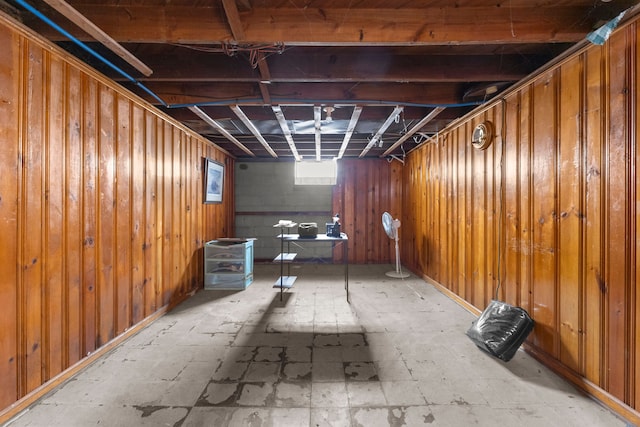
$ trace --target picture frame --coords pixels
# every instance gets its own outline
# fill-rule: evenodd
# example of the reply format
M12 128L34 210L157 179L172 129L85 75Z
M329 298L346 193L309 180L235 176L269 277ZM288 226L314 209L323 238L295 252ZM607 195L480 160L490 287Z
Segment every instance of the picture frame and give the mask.
M223 164L208 158L203 159L205 163L204 174L204 196L203 203L207 204L218 203L222 203L223 198L224 180L224 175L225 173Z

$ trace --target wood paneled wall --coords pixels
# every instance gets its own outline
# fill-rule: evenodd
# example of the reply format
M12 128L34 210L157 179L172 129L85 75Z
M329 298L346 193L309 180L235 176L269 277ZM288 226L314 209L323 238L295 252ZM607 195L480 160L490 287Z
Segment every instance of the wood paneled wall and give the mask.
M152 315L181 300L202 284L201 248L204 241L233 233L233 160L205 140L170 120L161 113L4 17L0 16L0 196L0 331L0 407L5 409ZM223 204L202 205L203 156L227 163Z
M637 290L640 235L638 154L639 114L640 33L637 21L617 31L604 46L590 46L525 83L501 100L475 112L459 125L446 130L434 140L411 152L404 167L402 247L405 262L415 271L433 279L452 293L481 311L497 293L497 298L526 308L537 324L526 345L532 354L633 421L640 424L640 295ZM486 151L475 150L469 142L474 125L486 119L495 124L497 137Z
M338 180L332 195L332 211L340 214L342 229L349 236L349 262L358 264L389 263L395 262L395 245L386 235L382 227L381 219L383 212L387 211L395 218L401 217L402 199L402 164L397 161L389 162L383 159L343 159L339 161ZM341 246L334 249L334 261L341 262L343 255Z

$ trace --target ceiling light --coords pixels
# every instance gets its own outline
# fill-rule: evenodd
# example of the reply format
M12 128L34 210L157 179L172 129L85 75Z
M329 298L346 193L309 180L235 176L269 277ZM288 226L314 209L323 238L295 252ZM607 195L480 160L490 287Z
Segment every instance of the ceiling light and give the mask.
M486 95L490 95L494 94L498 91L498 87L495 85L490 85L492 86L488 86L485 90Z
M334 107L328 106L323 108L326 114L325 120L327 121L325 122L332 122L332 117L331 115L334 110L335 110Z

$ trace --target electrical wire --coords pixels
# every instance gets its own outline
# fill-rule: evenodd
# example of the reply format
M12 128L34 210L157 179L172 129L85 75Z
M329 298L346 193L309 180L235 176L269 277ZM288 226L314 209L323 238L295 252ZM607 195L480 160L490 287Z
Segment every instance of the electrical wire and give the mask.
M133 77L101 55L89 47L43 14L28 3L23 0L14 0L19 4L44 22L63 35L86 52L90 54L116 72L139 87L159 102L164 106L168 105L157 95Z
M500 139L501 141L499 167L500 173L499 197L498 218L498 246L496 266L497 272L497 282L494 300L498 300L500 290L502 282L502 265L503 247L502 243L503 237L503 231L506 225L503 224L503 219L504 211L503 207L504 203L504 192L503 190L505 177L504 168L504 154L506 142L504 137L506 126L506 101L503 97L501 101L502 107L502 120L500 132Z

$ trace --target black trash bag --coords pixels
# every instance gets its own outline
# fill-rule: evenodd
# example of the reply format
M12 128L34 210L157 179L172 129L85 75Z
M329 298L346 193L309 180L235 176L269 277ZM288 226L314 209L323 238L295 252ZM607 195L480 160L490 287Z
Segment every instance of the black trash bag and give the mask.
M534 322L526 311L522 308L513 306L504 302L492 300L476 321L472 323L466 334L479 348L506 362L511 359L532 330L534 326Z

